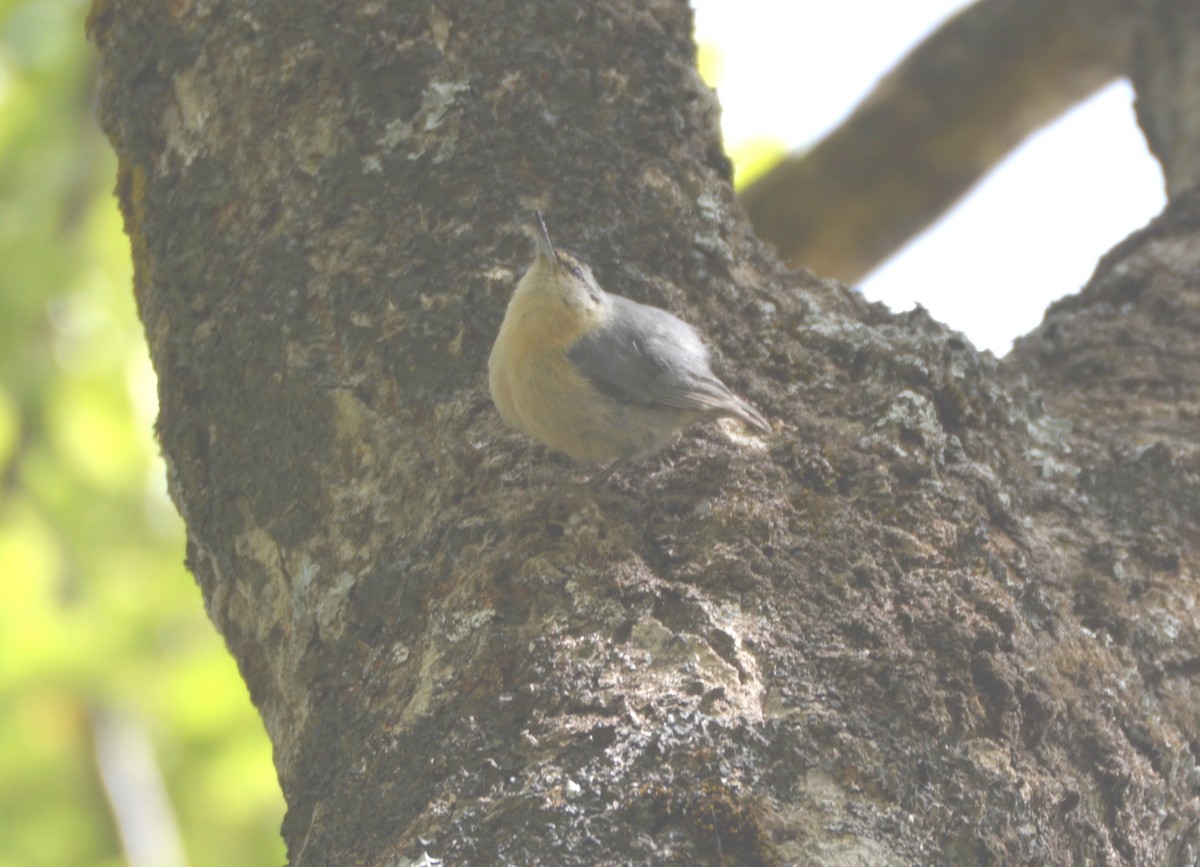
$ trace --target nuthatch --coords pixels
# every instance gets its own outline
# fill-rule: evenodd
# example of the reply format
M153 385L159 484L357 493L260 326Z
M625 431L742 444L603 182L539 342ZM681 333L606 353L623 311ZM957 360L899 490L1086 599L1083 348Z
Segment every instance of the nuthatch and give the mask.
M678 430L701 418L733 417L767 435L771 425L754 407L728 389L710 370L708 351L696 330L672 314L602 290L588 266L567 252L553 250L541 213L537 213L536 258L514 291L489 359L489 382L493 400L503 418L521 431L578 461L614 462L600 477L605 477L620 460L647 454L666 444Z

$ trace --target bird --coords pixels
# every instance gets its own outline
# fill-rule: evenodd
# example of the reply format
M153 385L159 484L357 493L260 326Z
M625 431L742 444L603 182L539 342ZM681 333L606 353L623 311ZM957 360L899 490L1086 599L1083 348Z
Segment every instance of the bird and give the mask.
M699 419L730 417L766 436L772 433L770 423L756 408L730 390L711 370L709 352L697 330L669 312L602 289L588 265L571 253L553 247L541 212L535 212L535 258L513 293L489 357L489 387L495 405L504 421L541 443L580 462L609 464L592 482L603 480L620 462L652 453L670 441L678 431Z

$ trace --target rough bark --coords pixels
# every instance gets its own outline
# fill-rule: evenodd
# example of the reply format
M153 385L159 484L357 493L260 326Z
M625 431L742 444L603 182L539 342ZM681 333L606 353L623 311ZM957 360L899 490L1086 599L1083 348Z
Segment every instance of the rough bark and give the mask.
M1004 364L919 312L896 316L812 275L786 272L752 236L732 197L713 97L695 74L688 8L675 0L606 3L214 2L104 0L89 22L104 63L103 120L121 160L118 188L136 263L136 293L160 383L159 435L188 535L188 560L268 727L289 811L283 828L293 865L410 864L425 852L450 864L1191 864L1200 850L1200 632L1198 628L1200 251L1195 193L1179 192L1165 218L1114 252L1082 295L1061 303ZM546 210L556 241L588 255L605 287L670 309L703 326L724 359L719 374L775 421L776 434L760 448L703 425L597 492L574 489L575 469L502 427L487 397L484 361L516 277L529 258L528 211ZM1165 31L1187 3L1162 4L1153 20ZM1200 38L1175 31L1172 38L1194 58Z

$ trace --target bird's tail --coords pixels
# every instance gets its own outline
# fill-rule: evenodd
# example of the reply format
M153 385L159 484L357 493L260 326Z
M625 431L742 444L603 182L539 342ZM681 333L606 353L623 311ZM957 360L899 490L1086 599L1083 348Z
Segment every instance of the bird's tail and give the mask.
M728 403L728 415L738 419L746 425L765 435L771 435L772 429L769 422L754 406L735 394L730 393Z

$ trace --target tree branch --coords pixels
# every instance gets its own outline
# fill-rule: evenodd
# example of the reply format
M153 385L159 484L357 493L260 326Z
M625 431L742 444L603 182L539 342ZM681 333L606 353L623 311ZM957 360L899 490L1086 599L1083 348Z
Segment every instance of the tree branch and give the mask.
M1029 135L1125 72L1133 39L1129 5L1115 0L1046 3L1039 0L981 0L949 20L885 77L845 122L806 152L785 159L746 188L740 197L760 237L772 243L787 261L853 284L862 278L952 206L970 187Z

